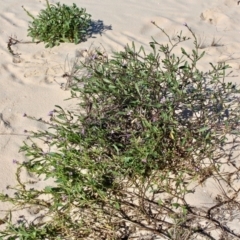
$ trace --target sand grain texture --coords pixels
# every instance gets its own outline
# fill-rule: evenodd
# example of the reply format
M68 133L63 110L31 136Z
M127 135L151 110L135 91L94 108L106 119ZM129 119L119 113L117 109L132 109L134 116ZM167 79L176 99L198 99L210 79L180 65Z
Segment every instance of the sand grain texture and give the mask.
M154 21L174 38L181 31L189 36L189 34L183 24L187 23L202 42L202 50L206 51L206 55L200 66L203 70L209 68L209 63L225 62L232 66L232 72L228 80L240 83L240 7L235 0L204 0L200 1L182 0L101 0L69 0L60 2L70 5L74 2L77 6L86 8L95 22L91 37L87 41L77 45L65 43L51 49L45 49L43 43L37 44L18 44L13 47L13 51L19 54L19 58L12 56L7 49L7 42L10 36L23 41L32 41L27 35L28 22L30 19L22 9L22 5L36 16L40 9L45 8L45 0L25 0L21 1L11 0L2 0L0 6L0 142L0 190L6 192L6 185L14 185L16 165L12 163L13 158L21 162L25 160L24 156L17 151L26 137L19 135L24 134L24 130L35 130L43 127L42 125L23 117L24 113L38 118L49 119L48 112L53 109L56 104L68 109L75 106L72 102L63 100L70 96L69 91L63 91L59 84L66 82L62 75L69 70L65 63L66 58L70 60L74 58L76 51L89 48L92 44L97 47L102 45L110 55L112 51L119 51L128 43L135 41L137 47L142 45L149 51L148 44L153 36L159 42L167 42L166 38L150 21ZM189 197L189 201L204 207L214 202L216 196L221 191L212 182L203 187L198 187L195 195ZM235 229L240 235L240 211L231 223ZM192 41L184 43L187 51L192 49ZM211 45L214 38L219 41L217 46ZM55 0L50 2L56 4Z

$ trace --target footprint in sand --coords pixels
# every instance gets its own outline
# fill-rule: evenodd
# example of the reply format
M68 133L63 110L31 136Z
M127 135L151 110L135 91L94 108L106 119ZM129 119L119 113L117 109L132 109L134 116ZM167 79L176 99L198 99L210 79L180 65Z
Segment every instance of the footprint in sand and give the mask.
M231 7L236 7L237 4L235 0L225 0L224 3L226 6Z
M207 9L203 11L200 15L201 20L206 22L212 25L223 25L227 27L230 26L230 21L229 17L225 14L219 9L213 8L215 9Z
M36 76L40 76L45 75L47 70L48 66L47 62L43 60L44 61L25 61L24 66L24 77L28 78L29 77Z
M12 60L12 62L17 64L18 63L22 63L24 60L19 56L14 56Z
M13 129L12 128L9 121L6 119L5 118L1 112L0 114L0 131L1 133L6 131L7 130Z
M54 54L55 53L49 50L48 51L46 50L42 50L44 51L40 51L34 54L33 57L35 59L40 59L48 57Z
M38 77L40 78L40 82L44 82L49 83L53 82L56 76L60 74L63 71L60 65L54 61L50 61L51 55L55 54L49 51L40 51L33 55L33 60L31 61L25 61L24 64L24 76L25 78L34 77Z
M1 111L0 113L0 133L6 136L7 138L3 137L0 140L0 151L3 152L8 144L10 140L10 136L8 136L6 135L11 134L12 130L13 130L11 125L7 118L5 116Z

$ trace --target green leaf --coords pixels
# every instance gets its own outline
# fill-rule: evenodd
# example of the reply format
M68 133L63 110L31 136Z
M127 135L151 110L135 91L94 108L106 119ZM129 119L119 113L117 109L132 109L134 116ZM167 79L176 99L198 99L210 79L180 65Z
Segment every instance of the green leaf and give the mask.
M135 87L137 91L139 96L140 96L141 99L142 97L142 96L139 90L138 84L136 83L135 82Z
M120 210L120 205L117 201L115 204L115 208L118 210Z
M44 189L46 192L51 193L52 191L52 187L50 186L46 186Z
M210 127L204 127L200 129L199 132L203 132L210 129L208 128Z
M180 204L178 203L172 203L172 204L177 210L180 206Z
M110 79L103 78L103 82L110 84L112 84L112 81L108 80Z

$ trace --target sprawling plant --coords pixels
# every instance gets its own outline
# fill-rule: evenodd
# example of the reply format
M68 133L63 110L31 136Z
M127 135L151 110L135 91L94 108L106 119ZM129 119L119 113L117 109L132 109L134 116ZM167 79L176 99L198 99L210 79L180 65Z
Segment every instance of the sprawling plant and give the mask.
M41 239L127 239L131 237L140 238L139 234L151 234L152 239L191 239L200 234L208 239L212 239L209 229L215 227L226 237L232 236L240 237L227 228L214 214L222 207L233 209L239 207L237 200L239 190L232 186L232 179L240 172L226 147L230 140L234 143L239 123L239 90L234 84L225 81L225 72L228 67L224 64L212 65L209 71L203 72L198 69L198 61L204 56L204 52L199 52L196 38L191 29L187 26L193 37L195 47L190 54L182 48L182 56L175 55L173 51L181 42L190 40L180 34L175 44L169 39L169 44L160 44L154 40L150 43L153 52L147 54L143 47L136 51L134 44L125 47L124 51L116 53L109 60L100 50L90 54L80 67L87 72L82 78L78 78L72 86L72 98L79 99L79 110L71 111L65 110L58 106L50 114L49 131L32 132L30 139L21 149L30 160L19 165L17 176L19 186L12 188L16 192L14 196L0 195L2 201L10 201L19 208L25 208L29 206L37 206L40 210L34 221L28 221L23 217L16 223L10 221L8 215L4 221L9 225L0 234L8 239L36 239L36 235ZM196 210L184 198L193 191L189 184L195 181L202 183L209 178L220 179L231 187L232 196L205 211L200 209ZM37 175L55 179L55 184L49 184L41 190L29 187L29 183L21 180L20 174L22 167ZM227 164L235 167L236 171L227 174L222 172L222 166ZM200 219L207 222L207 227L200 225Z
M56 3L56 5L49 4L48 0L46 0L47 5L46 9L40 11L39 16L35 17L28 11L23 7L26 12L33 20L30 24L28 30L28 36L32 37L33 41L37 40L42 41L46 43L46 47L53 47L60 44L62 42L73 42L76 44L83 40L91 23L90 14L86 13L86 10L82 8L80 10L75 4L71 7L64 4Z

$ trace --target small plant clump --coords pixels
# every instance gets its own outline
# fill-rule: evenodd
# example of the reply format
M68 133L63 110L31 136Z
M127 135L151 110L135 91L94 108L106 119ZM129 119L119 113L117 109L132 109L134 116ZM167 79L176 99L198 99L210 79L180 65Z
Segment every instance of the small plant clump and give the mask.
M186 26L192 34L195 48L189 53L181 47L182 56L178 56L173 53L174 49L189 39L179 34L177 43L173 43L165 31L159 28L169 38L169 43L165 45L154 40L149 44L153 51L147 54L143 47L137 50L134 45L125 47L124 51L114 53L111 60L98 50L78 67L87 71L81 78L75 78L71 86L72 98L79 99L79 110L65 110L58 105L50 114L49 131L34 131L21 149L29 160L19 165L17 174L18 186L9 188L15 191L15 196L0 194L0 200L14 204L18 210L33 206L39 209L33 222L22 217L17 223L11 221L12 211L2 220L6 225L6 229L0 233L0 237L7 239L52 239L115 239L143 239L143 234L147 234L151 239L213 239L209 230L216 228L225 240L232 236L240 239L239 235L228 228L222 220L216 217L221 208L227 211L239 208L237 200L239 189L231 184L234 178L238 179L239 168L231 157L232 151L227 151L226 146L232 145L236 147L239 130L240 111L239 90L235 84L225 81L227 65L223 64L212 65L209 71L203 72L198 69L198 61L204 56L204 52L200 52L195 34ZM224 183L232 188L225 199L206 210L193 208L186 200L186 196L194 191L189 185L195 181L202 185L209 177ZM28 182L23 181L20 174L22 169L37 175L56 180L54 184L50 184L41 189L36 189ZM223 165L232 166L236 171L221 173ZM207 223L203 227L200 222Z
M60 44L62 42L73 42L76 44L83 40L91 23L90 14L86 13L86 9L79 9L74 2L72 7L71 7L64 4L56 3L56 5L49 4L49 0L46 0L47 6L46 10L41 10L38 16L35 17L28 11L23 7L25 11L33 20L30 24L28 31L28 36L32 37L33 42L36 39L45 43L46 43L46 47L53 47Z

